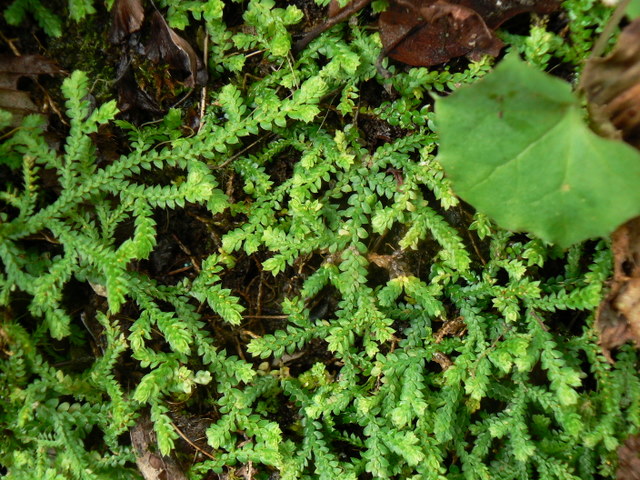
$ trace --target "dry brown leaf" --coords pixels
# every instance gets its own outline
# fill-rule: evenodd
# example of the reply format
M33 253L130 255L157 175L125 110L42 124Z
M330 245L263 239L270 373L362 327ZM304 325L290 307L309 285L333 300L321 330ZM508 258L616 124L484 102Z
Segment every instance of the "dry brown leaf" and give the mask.
M507 20L517 14L526 12L549 13L559 8L559 2L552 0L543 0L536 2L524 0L396 0L381 14L379 22L384 51L390 58L414 66L429 66L446 62L455 57L466 56L475 61L486 55L497 56L504 45L495 35L494 30Z
M4 54L0 56L0 88L18 90L18 81L24 77L30 77L34 79L41 74L55 75L63 72L55 62L47 58L40 55L28 55L16 56Z
M636 343L640 345L640 278L631 278L622 285L614 301L613 306L617 312L618 312L626 319L628 327L629 334Z
M581 84L587 97L592 118L599 133L610 138L622 138L628 143L640 149L640 19L636 19L623 30L615 47L609 55L603 58L590 59L586 64L582 77Z
M140 30L144 17L144 11L141 0L117 0L112 10L112 23L109 38L110 42L114 44L121 42L132 33Z
M0 109L8 111L13 114L13 124L17 125L24 116L40 112L40 110L36 104L32 101L28 92L12 90L0 88Z
M33 102L29 93L19 89L19 82L21 78L28 77L36 81L38 76L44 74L55 75L63 72L54 61L40 55L25 55L21 56L5 55L0 55L0 108L13 113L12 124L14 126L18 125L23 117L29 114L40 113L41 109Z
M126 65L126 71L120 74L118 82L118 109L122 112L149 112L153 114L161 114L162 110L154 98L137 84L135 77L129 65Z
M161 14L156 10L151 17L151 38L145 49L145 52L149 59L157 63L161 61L165 62L174 69L187 75L183 81L186 86L191 88L197 84L202 84L206 83L206 72L199 58L189 43L177 34L174 30L170 28Z
M454 0L449 2L470 8L477 12L483 19L489 28L495 29L514 16L522 13L533 12L540 14L546 14L551 13L559 9L561 1L555 0Z
M367 256L368 260L379 267L388 271L390 278L393 278L410 275L410 269L406 263L403 251L399 250L390 255L381 255L374 253L369 253Z
M467 55L477 60L484 54L497 55L504 45L487 26L481 16L472 9L440 0L432 2L413 1L396 1L379 17L380 32L385 52L390 58L414 66L428 66L446 62L452 58Z
M612 248L614 256L614 274L609 294L601 303L598 309L596 326L600 333L600 344L604 354L608 360L612 362L611 351L629 341L633 341L640 346L640 216L624 224L615 231L612 236Z

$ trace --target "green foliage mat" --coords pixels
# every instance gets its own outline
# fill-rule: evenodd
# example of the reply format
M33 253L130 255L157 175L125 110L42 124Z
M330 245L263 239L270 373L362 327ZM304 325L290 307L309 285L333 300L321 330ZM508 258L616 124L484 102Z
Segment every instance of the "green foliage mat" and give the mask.
M158 2L173 26L199 25L209 34L210 100L199 132L185 136L180 110L171 110L162 122L139 127L117 120L113 101L94 108L87 97L93 79L77 71L63 82L70 132L59 149L47 144L43 120L31 116L0 145L4 189L0 193L0 300L4 308L0 331L0 460L10 479L140 479L128 432L142 415L150 412L161 453L176 455L193 478L211 478L211 471L233 478L243 468L258 478L367 479L614 479L617 446L640 426L640 387L637 352L628 345L619 351L613 366L601 356L592 318L610 273L611 256L606 241L590 241L565 250L500 229L459 202L435 157L438 146L428 92L449 92L490 72L493 60L428 69L386 65L392 77L383 79L374 66L381 48L378 34L356 21L335 26L294 58L290 56L292 32L302 30L302 10L267 0L239 4L210 0L203 2ZM535 17L528 37L504 33L512 48L542 70L552 63L578 68L609 11L589 0L565 1L563 35ZM189 250L191 273L161 275L154 271L171 219L192 217L202 232ZM114 159L99 161L95 135L108 125L129 137L126 151ZM16 0L5 14L14 23L26 7L39 9L35 20L54 18L40 3ZM186 419L202 428L191 440L206 456L179 438ZM242 28L227 28L225 10L243 18ZM93 12L91 1L72 1L69 8Z

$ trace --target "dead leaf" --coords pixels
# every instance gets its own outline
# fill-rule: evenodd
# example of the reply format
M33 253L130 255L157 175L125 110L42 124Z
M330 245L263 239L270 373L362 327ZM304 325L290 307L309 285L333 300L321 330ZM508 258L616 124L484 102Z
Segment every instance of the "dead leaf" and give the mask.
M636 19L623 30L614 49L607 57L590 59L587 63L582 76L581 85L589 102L589 108L596 129L600 134L612 138L622 138L628 143L640 149L640 19Z
M613 304L615 310L621 314L627 321L629 335L638 343L640 343L640 278L631 278L623 284L618 293Z
M129 64L125 64L123 68L127 69L124 72L119 74L119 79L117 83L118 87L118 109L122 112L132 112L136 114L147 112L154 114L161 114L162 110L157 102L152 96L139 86L131 69Z
M433 1L417 0L395 0L380 17L379 24L384 51L390 58L414 66L430 66L446 62L455 57L466 56L475 61L486 55L497 56L504 45L495 34L494 30L514 15L526 12L548 13L559 8L559 2L552 0L543 0L536 2L528 0L437 0Z
M379 267L388 271L390 279L410 275L410 269L406 263L403 251L399 250L390 255L380 255L372 252L367 255L368 260Z
M618 448L619 465L616 474L616 480L640 480L640 435L632 435L627 438L624 444Z
M444 324L437 331L434 336L435 343L441 343L446 336L454 336L461 337L466 332L467 328L464 318L465 317L459 316L451 320L445 320Z
M496 56L504 45L487 26L481 16L472 9L440 0L431 3L416 1L399 1L394 3L379 17L380 33L385 52L390 58L414 66L428 66L443 63L453 58L467 55L472 58L477 59L486 54Z
M40 55L29 55L15 56L14 55L0 55L0 88L18 90L18 81L24 77L30 77L34 79L43 74L55 75L63 72L54 61Z
M640 18L627 26L622 32L615 47L608 56L590 59L585 66L580 85L586 95L593 125L597 132L605 137L622 139L636 148L640 150ZM640 217L628 221L612 234L612 249L614 256L614 272L610 292L598 307L596 326L600 334L599 342L607 359L612 362L611 351L631 340L640 347Z
M148 21L148 26L143 24L145 17L141 0L118 0L113 10L113 21L110 40L116 43L120 42L132 33L144 27L148 40L144 48L140 42L141 35L132 36L127 43L121 46L122 54L117 71L118 99L118 107L128 121L135 123L143 123L163 112L164 107L175 99L176 82L193 89L196 85L206 85L207 73L203 63L189 43L170 28L160 12L155 9ZM153 68L148 60L156 64L160 64L160 68ZM146 74L136 77L137 71L142 71Z
M488 27L492 29L496 29L508 20L516 15L529 12L541 14L546 14L551 13L559 9L561 2L556 0L453 0L449 2L470 8L477 12L483 19Z
M0 89L0 109L8 111L13 114L12 121L12 126L18 125L24 116L31 114L40 113L40 110L36 104L32 101L28 92L3 89Z
M196 83L201 84L206 84L206 71L203 67L202 63L190 44L169 27L162 15L156 10L151 17L151 37L149 43L146 45L145 52L149 59L154 62L164 62L177 71L186 75L183 81L186 86L190 88L195 87Z
M54 61L40 55L25 55L21 56L5 55L0 55L0 108L13 113L12 126L20 124L22 118L29 114L40 113L41 109L33 102L29 93L20 89L19 84L20 79L27 77L37 81L38 76L44 74L55 75L63 72Z
M614 256L614 279L625 279L629 277L640 277L640 219L636 218L629 221L616 230L612 235L612 249Z
M600 334L599 342L606 358L612 362L611 351L629 341L633 341L640 346L640 216L624 224L615 231L612 236L612 249L614 256L614 273L609 294L601 303L598 309L596 326Z
M136 463L145 480L187 480L187 477L175 459L169 456L164 456L159 453L156 439L156 435L153 429L153 424L148 414L139 419L138 423L133 427L130 433L132 445L134 448L136 456Z
M109 38L111 43L116 44L122 41L132 33L140 30L144 17L144 11L141 0L117 0L112 10L112 23Z

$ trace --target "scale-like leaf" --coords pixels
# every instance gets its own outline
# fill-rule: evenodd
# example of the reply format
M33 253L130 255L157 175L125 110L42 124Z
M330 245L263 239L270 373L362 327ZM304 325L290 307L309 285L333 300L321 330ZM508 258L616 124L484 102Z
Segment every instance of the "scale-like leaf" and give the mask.
M588 238L606 235L623 222L640 214L640 154L625 143L600 138L584 124L582 111L568 84L528 66L514 55L506 58L493 72L472 86L462 88L448 97L437 100L436 109L441 144L438 157L459 196L509 230L532 232L544 240L565 247Z

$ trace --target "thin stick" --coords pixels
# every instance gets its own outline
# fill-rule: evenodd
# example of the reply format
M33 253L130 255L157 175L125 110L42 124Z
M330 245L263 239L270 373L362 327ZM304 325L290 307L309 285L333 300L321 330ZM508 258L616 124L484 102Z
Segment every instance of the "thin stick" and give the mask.
M213 460L216 460L216 458L199 447L192 442L190 440L172 421L171 424L172 426L180 436L193 448L209 458Z
M263 141L267 138L275 136L271 133L263 136L259 138L251 144L235 154L228 159L220 165L216 165L215 168L223 168L250 149Z
M7 44L14 54L16 56L21 56L20 52L14 44L13 40L8 38L1 32L0 33L0 38L7 43Z
M549 329L543 322L543 321L537 314L534 310L531 310L531 315L536 321L543 331L547 332L550 330Z
M291 316L287 315L243 315L242 318L245 319L287 319ZM221 319L222 317L218 315L210 315L212 316L206 316L205 318L211 319L209 318Z
M206 104L207 88L206 83L202 88L201 93L200 116L200 120L197 131L198 132L202 129L205 110ZM205 28L204 51L204 56L203 61L205 70L208 71L208 51L209 35Z
M347 19L370 3L372 0L352 0L337 14L329 19L324 23L317 26L308 32L299 40L294 44L293 51L295 53L299 52L305 48L309 43L331 27Z

